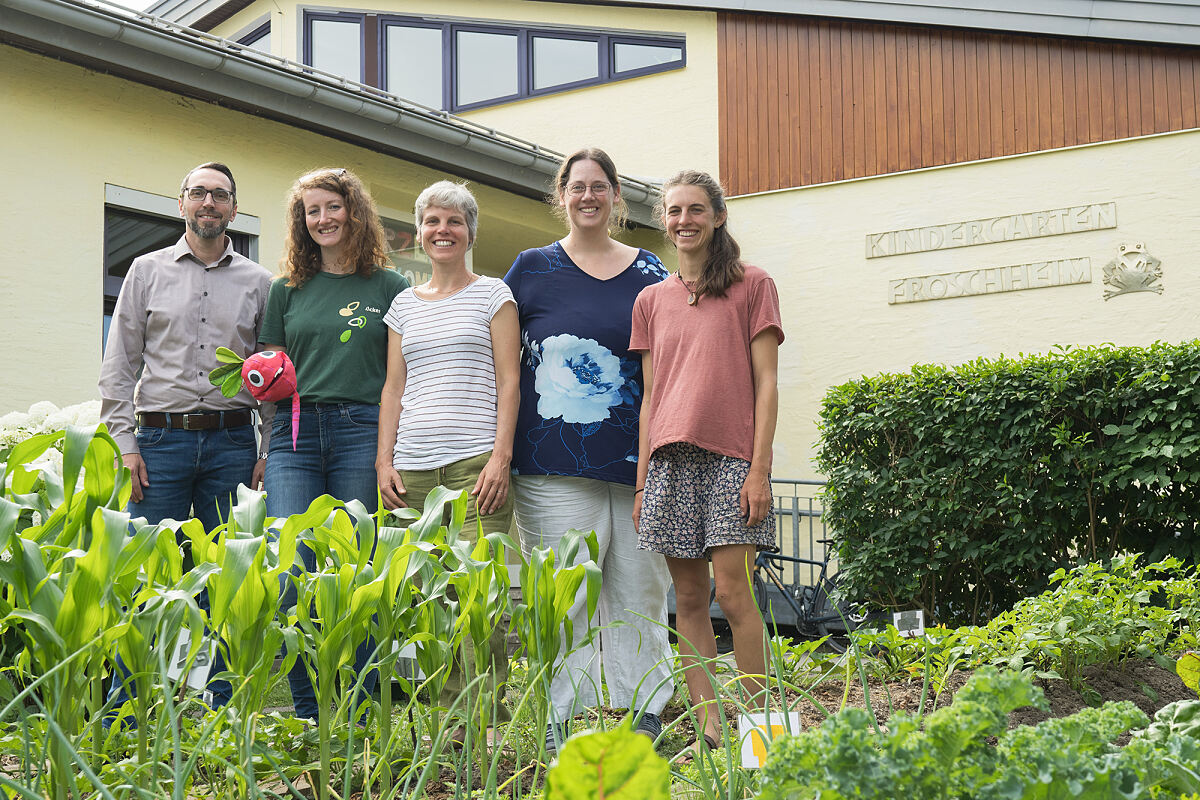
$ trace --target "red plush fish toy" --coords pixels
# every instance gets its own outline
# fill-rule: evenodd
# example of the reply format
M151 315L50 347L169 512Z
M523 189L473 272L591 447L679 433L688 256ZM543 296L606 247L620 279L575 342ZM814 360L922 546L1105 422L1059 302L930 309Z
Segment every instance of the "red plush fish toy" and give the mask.
M219 347L215 353L221 365L209 373L210 382L220 387L223 395L230 397L235 396L243 385L256 400L275 403L290 398L292 402L292 431L293 451L297 447L300 407L295 368L289 357L283 351L264 351L252 354L244 360L229 348Z

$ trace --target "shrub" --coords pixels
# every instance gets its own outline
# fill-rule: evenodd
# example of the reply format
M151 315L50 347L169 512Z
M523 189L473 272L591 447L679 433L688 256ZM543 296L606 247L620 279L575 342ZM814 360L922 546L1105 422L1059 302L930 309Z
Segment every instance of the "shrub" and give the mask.
M830 389L822 403L818 466L827 476L825 518L837 539L842 582L860 595L890 607L917 605L939 620L976 623L1044 588L1051 573L1084 560L1104 560L1121 551L1144 551L1152 560L1170 554L1194 564L1200 556L1196 522L1200 517L1200 431L1196 414L1200 368L1200 339L1176 345L1158 343L1146 348L1088 347L1018 358L980 359L958 367L919 365L907 373L866 377Z

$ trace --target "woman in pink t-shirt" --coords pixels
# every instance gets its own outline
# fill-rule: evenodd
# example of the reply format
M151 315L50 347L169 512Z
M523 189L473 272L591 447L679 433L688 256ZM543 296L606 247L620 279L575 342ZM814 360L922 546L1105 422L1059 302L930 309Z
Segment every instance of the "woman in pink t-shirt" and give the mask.
M675 586L677 622L689 694L700 724L698 739L715 748L720 740L721 718L704 661L717 655L709 612L709 564L711 560L718 601L732 629L735 657L748 695L765 704L764 630L747 579L758 549L775 549L776 541L769 470L778 403L777 376L778 347L783 340L777 292L767 272L740 260L740 249L726 228L727 213L721 186L706 173L686 171L667 181L659 210L667 235L678 251L679 272L641 292L634 305L630 349L642 352L645 393L641 413L634 519L641 548L664 554Z

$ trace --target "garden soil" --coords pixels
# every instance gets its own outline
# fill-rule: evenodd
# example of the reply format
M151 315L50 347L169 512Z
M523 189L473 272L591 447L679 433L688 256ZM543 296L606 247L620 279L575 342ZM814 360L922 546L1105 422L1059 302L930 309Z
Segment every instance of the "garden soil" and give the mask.
M1074 691L1066 681L1038 679L1034 683L1043 690L1050 704L1049 713L1030 707L1010 713L1009 726L1035 725L1051 717L1069 716L1090 705L1108 701L1130 700L1149 716L1171 702L1196 697L1173 671L1161 667L1151 660L1132 660L1117 666L1089 667L1084 670L1081 691ZM809 699L794 694L788 699L800 713L805 730L817 726L830 714L845 706L867 707L861 682L852 672L848 687L844 679L828 680L812 690ZM870 679L870 707L881 725L896 711L916 713L921 705L923 683L920 679L883 681ZM950 704L955 693L964 686L971 673L956 671L939 691L929 690L923 711L927 713ZM427 787L426 800L446 800L454 796L454 782L459 777L451 769L444 769ZM684 719L675 729L671 740L685 741L693 736L690 724ZM683 709L674 702L661 715L668 725L683 714ZM502 756L499 769L501 782L511 776L516 764ZM619 724L622 714L606 714L606 723ZM726 710L731 717L737 710L731 705ZM667 747L659 749L665 756Z
M1131 660L1118 665L1088 667L1083 670L1083 685L1078 692L1063 680L1036 679L1035 684L1043 690L1051 707L1048 713L1031 706L1010 713L1009 726L1035 725L1051 717L1069 716L1090 705L1108 701L1130 700L1149 716L1172 702L1196 697L1173 671L1161 667L1151 660ZM920 706L923 684L921 680L883 681L870 680L871 708L880 724L884 723L894 710L915 713ZM949 704L955 694L967 681L970 673L955 672L936 696L931 689L924 709L926 713ZM811 695L825 710L834 711L841 707L846 689L844 682L822 684ZM801 700L798 705L805 729L819 724L826 716L814 702ZM847 706L866 707L861 682L854 675L845 702Z

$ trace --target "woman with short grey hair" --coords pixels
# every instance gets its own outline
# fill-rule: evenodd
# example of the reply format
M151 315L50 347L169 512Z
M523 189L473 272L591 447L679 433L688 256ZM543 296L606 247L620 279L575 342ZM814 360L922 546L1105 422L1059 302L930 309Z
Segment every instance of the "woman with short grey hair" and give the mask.
M461 537L473 542L478 532L509 532L513 504L509 495L509 474L519 398L518 365L520 342L516 308L511 291L502 280L472 273L465 262L477 230L478 204L467 186L441 180L422 191L415 204L418 243L429 259L433 273L427 282L398 294L384 318L389 329L387 375L382 395L376 462L377 480L386 508L407 507L422 510L427 493L438 485L469 491L471 496ZM505 631L498 628L491 641L493 669L500 684L506 675ZM441 702L448 707L462 688L462 672L452 669Z

